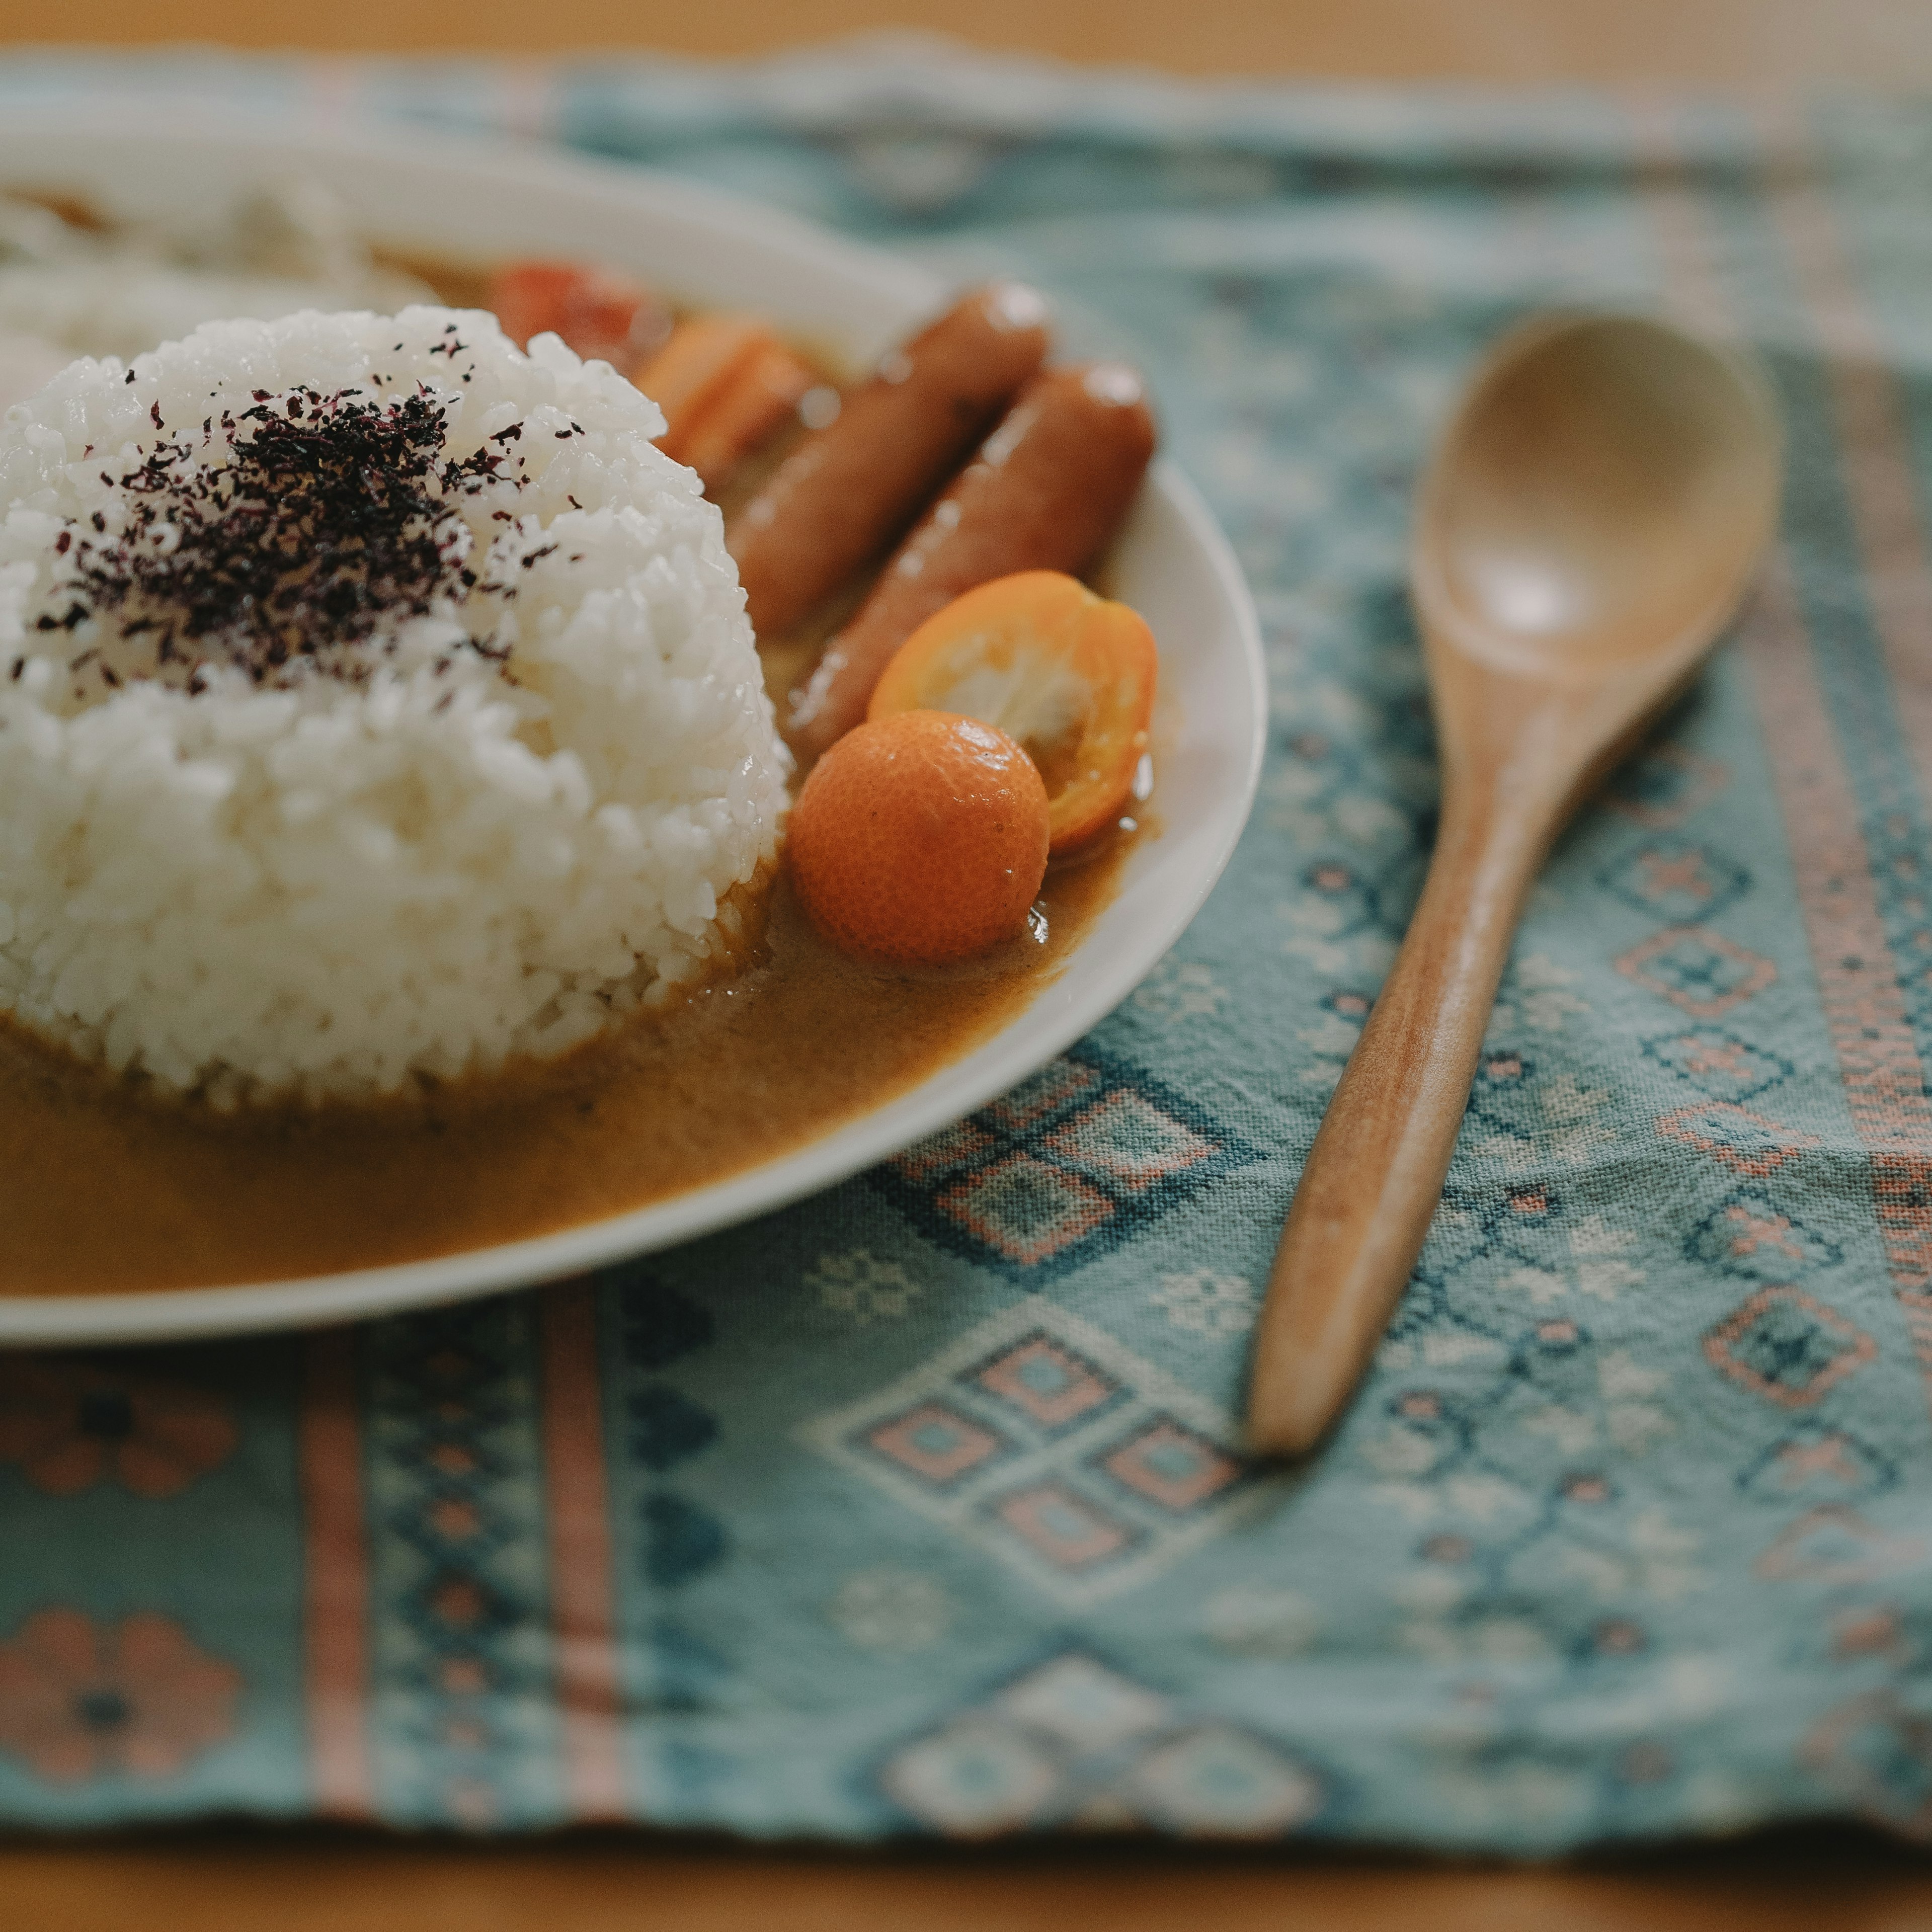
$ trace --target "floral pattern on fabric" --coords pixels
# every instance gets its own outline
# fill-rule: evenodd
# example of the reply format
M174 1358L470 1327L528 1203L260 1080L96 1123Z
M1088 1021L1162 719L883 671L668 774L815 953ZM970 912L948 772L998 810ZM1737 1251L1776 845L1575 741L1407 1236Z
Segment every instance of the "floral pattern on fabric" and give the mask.
M187 1383L147 1372L132 1363L122 1368L84 1359L0 1356L0 1462L17 1463L33 1486L52 1496L74 1495L104 1480L116 1481L136 1496L158 1500L176 1496L226 1460L237 1445L237 1424L219 1399Z
M967 1120L812 1200L568 1285L338 1331L129 1358L143 1377L205 1390L235 1427L81 1413L72 1358L16 1367L0 1486L0 1638L39 1728L0 1750L0 1820L52 1825L236 1810L507 1831L590 1820L836 1840L1074 1829L1348 1840L1512 1855L1838 1815L1932 1838L1932 718L1916 673L1932 622L1932 119L1922 104L1849 98L1793 105L1160 83L890 42L742 65L20 56L0 67L0 100L160 98L176 118L233 104L517 131L735 189L922 260L949 283L1017 274L1057 304L1071 352L1126 355L1147 372L1171 460L1202 489L1255 592L1268 664L1269 736L1256 812L1223 881L1169 956L1086 1040ZM1410 500L1432 437L1486 343L1526 310L1555 302L1658 310L1765 347L1790 453L1783 539L1729 648L1549 855L1498 995L1443 1203L1371 1373L1319 1458L1292 1472L1248 1464L1238 1414L1252 1322L1296 1174L1413 909L1436 828L1436 749L1404 574ZM139 1775L74 1714L149 1615L246 1676L223 1742Z
M149 1781L169 1778L232 1733L243 1679L234 1666L200 1650L179 1624L158 1614L137 1613L113 1624L99 1624L74 1609L49 1609L30 1618L0 1646L0 1750L21 1760L40 1778L56 1784L78 1784L116 1772Z

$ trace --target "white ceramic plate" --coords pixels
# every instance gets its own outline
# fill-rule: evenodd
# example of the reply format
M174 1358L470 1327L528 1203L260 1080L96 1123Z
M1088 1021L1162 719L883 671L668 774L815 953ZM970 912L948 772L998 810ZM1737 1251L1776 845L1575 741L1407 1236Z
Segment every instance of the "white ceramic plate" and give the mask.
M999 1095L1077 1039L1120 1001L1176 940L1222 872L1246 819L1258 778L1265 727L1264 679L1254 608L1230 548L1192 486L1164 462L1156 464L1114 560L1114 592L1145 614L1160 643L1165 688L1178 703L1178 731L1156 774L1160 835L1132 848L1118 893L1058 977L996 1036L910 1091L790 1154L639 1210L530 1240L405 1265L221 1288L78 1297L0 1297L0 1342L139 1340L314 1324L532 1284L686 1239L781 1206L884 1159ZM109 211L131 217L223 202L246 187L305 175L328 184L365 232L382 242L460 256L579 256L635 270L686 298L760 309L862 358L940 304L946 290L930 272L719 192L641 172L493 142L286 129L248 120L190 125L115 112L13 111L0 124L0 184L81 192Z

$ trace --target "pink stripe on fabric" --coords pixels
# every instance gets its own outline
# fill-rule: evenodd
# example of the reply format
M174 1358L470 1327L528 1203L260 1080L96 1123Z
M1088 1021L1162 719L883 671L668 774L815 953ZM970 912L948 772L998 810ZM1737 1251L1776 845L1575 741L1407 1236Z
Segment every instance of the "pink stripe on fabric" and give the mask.
M1743 634L1744 655L1752 674L1822 1000L1854 1124L1873 1157L1874 1190L1889 1261L1923 1361L1932 1370L1932 1300L1922 1292L1932 1277L1932 1206L1914 1204L1932 1174L1932 1106L1924 1094L1924 1071L1905 1010L1896 959L1887 941L1858 809L1812 663L1812 649L1786 559L1780 554L1769 571L1760 606Z
M363 1819L374 1814L374 1788L366 1727L369 1683L368 1563L352 1329L317 1331L306 1338L297 1453L305 1547L303 1623L310 1775L314 1810L322 1816Z
M595 1292L588 1283L578 1281L548 1289L542 1300L542 1438L549 1539L552 1629L566 1798L573 1816L582 1821L620 1821L627 1816L620 1720L621 1699L618 1654L614 1632L614 1590Z
M1869 601L1902 728L1926 802L1932 805L1932 556L1904 425L1902 397L1881 333L1862 294L1835 215L1797 124L1782 116L1770 123L1775 158L1768 172L1768 202L1825 362L1834 428Z
M1753 685L1822 1000L1854 1128L1870 1155L1876 1210L1898 1298L1922 1372L1932 1377L1932 1106L1925 1096L1924 1068L1906 1012L1897 960L1887 940L1856 796L1816 672L1814 650L1787 556L1781 550L1769 562L1760 596L1741 634L1740 648ZM1669 158L1667 129L1646 116L1646 131L1661 152L1646 187L1672 300L1685 322L1722 335L1735 324L1712 270L1702 214ZM1887 545L1903 541L1895 520L1882 535ZM1862 416L1850 426L1869 436L1876 426ZM1904 454L1894 422L1886 436ZM1849 425L1840 411L1841 440Z

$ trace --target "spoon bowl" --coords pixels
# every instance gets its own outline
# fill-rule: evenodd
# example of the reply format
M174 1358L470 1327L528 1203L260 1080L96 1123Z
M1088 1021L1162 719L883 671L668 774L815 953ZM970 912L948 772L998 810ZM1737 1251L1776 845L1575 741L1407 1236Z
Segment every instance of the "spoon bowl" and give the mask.
M1440 1196L1510 940L1535 872L1566 818L1694 674L1740 600L1774 525L1781 483L1782 440L1769 384L1746 359L1642 317L1558 314L1536 319L1503 338L1480 370L1442 438L1421 487L1412 546L1412 582L1437 722L1443 789L1438 839L1414 919L1317 1134L1284 1228L1256 1340L1249 1436L1260 1453L1301 1454L1315 1445L1346 1402L1406 1286Z
M1679 650L1700 655L1737 599L1767 537L1778 498L1780 434L1769 388L1753 364L1646 318L1588 315L1541 317L1506 336L1485 364L1443 437L1422 486L1412 547L1412 585L1424 625L1451 646L1498 669L1578 679Z

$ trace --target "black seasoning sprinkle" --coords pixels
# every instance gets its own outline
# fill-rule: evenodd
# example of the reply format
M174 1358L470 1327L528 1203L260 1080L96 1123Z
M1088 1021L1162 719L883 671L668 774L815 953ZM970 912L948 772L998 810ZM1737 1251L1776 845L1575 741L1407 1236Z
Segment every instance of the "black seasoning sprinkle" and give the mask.
M278 398L259 390L224 464L196 464L188 442L160 440L140 467L117 480L126 511L122 527L104 543L62 531L56 548L74 553L73 603L64 616L40 616L38 628L72 630L97 614L118 613L120 640L148 639L153 664L99 668L107 684L194 661L190 692L205 688L202 665L224 663L245 670L257 683L285 682L298 668L358 682L374 668L362 645L380 627L459 599L477 583L464 561L470 540L455 501L498 477L504 458L488 449L460 459L446 456L445 407L426 390L399 400L358 401L361 390L326 394L301 386ZM487 639L466 646L500 665L509 654ZM99 654L97 646L69 665L77 671ZM89 520L104 537L106 521L98 511Z

